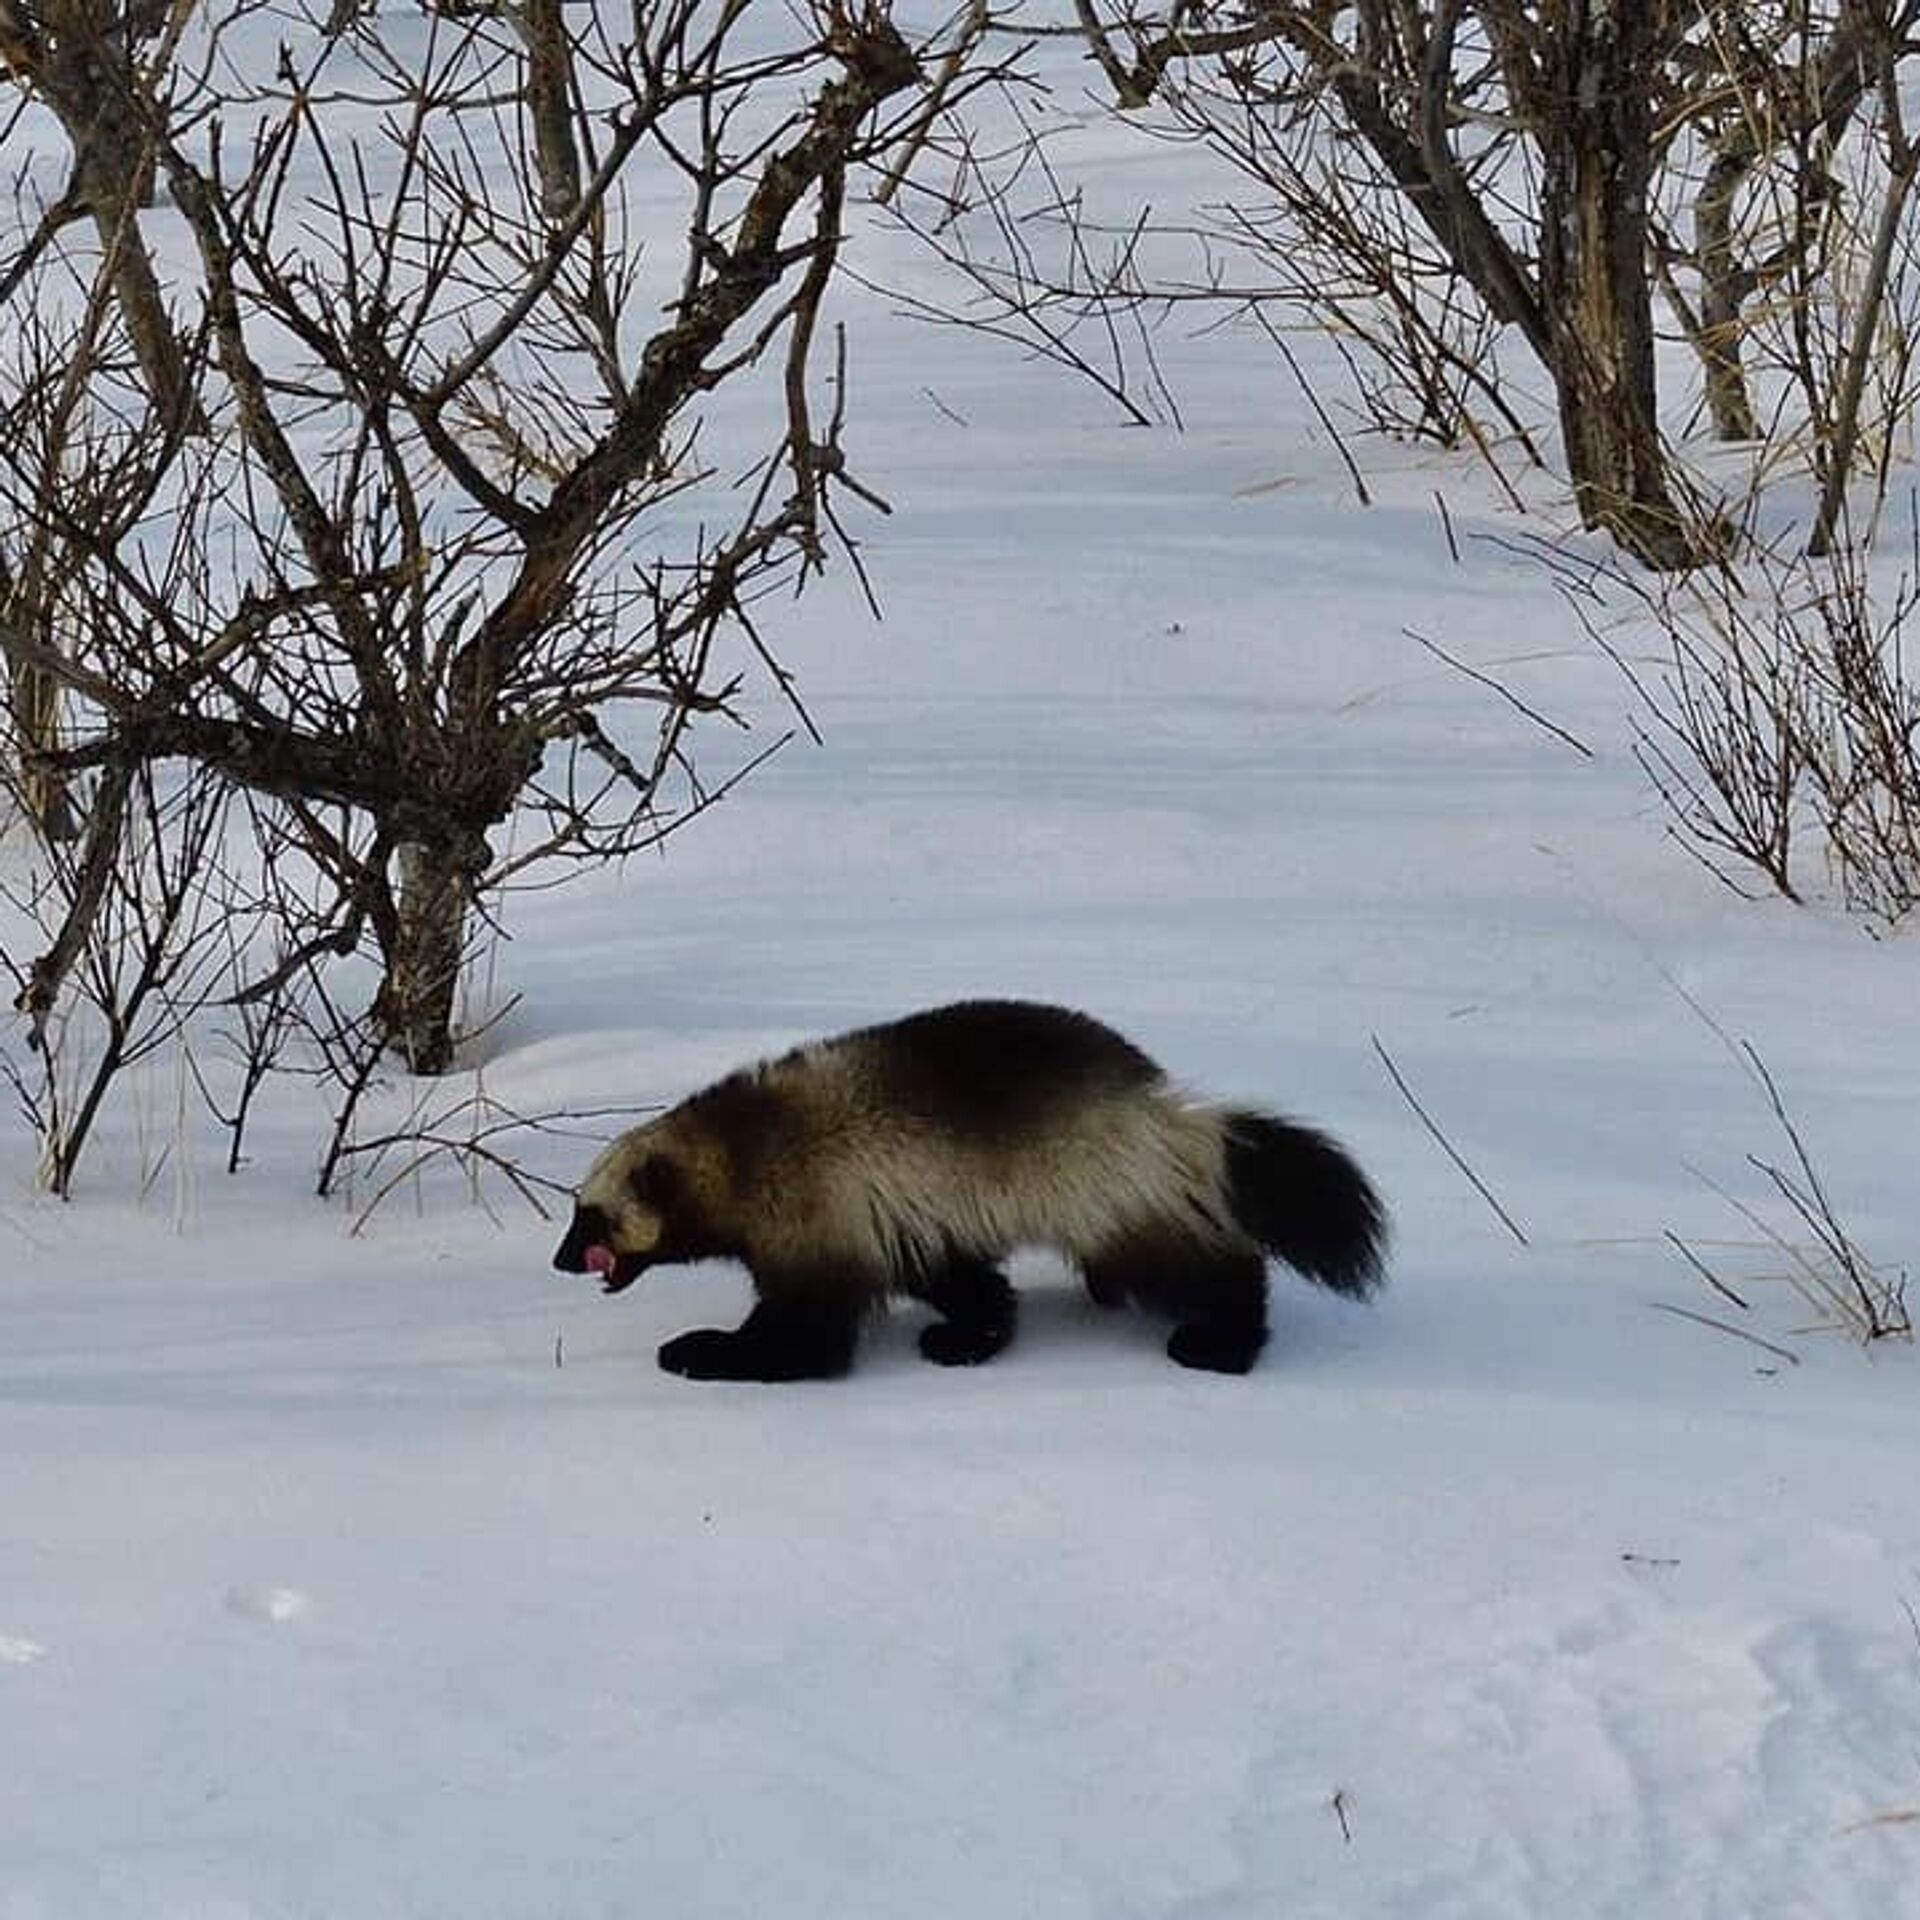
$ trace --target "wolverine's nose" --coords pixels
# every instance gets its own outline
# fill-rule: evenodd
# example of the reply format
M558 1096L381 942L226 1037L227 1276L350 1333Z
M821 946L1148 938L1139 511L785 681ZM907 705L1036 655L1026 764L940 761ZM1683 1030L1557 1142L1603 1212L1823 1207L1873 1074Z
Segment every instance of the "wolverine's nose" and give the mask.
M553 1257L553 1267L562 1272L579 1273L587 1271L587 1249L594 1237L594 1223L583 1209L576 1208L573 1218Z
M572 1220L561 1243L553 1253L553 1265L563 1273L596 1273L600 1269L593 1264L593 1253L612 1243L612 1225L605 1212L596 1206L582 1206L576 1199Z

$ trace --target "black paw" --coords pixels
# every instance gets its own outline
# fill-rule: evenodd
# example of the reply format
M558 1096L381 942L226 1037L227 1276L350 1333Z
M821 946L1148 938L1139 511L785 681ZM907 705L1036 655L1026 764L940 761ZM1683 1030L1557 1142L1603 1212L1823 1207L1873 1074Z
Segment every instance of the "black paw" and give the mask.
M686 1378L707 1380L739 1378L739 1340L734 1332L722 1329L699 1329L678 1336L661 1345L657 1354L658 1365L664 1370Z
M839 1377L848 1371L853 1357L856 1323L851 1316L784 1313L761 1306L739 1329L698 1329L679 1336L660 1347L657 1357L662 1369L690 1379L780 1383Z
M945 1366L978 1365L992 1358L1009 1344L1013 1333L1012 1325L968 1325L947 1321L937 1321L923 1328L918 1337L919 1352L929 1361Z
M1175 1327L1166 1345L1169 1358L1188 1368L1228 1374L1246 1374L1252 1367L1268 1339L1265 1329L1225 1327L1201 1322L1191 1322Z

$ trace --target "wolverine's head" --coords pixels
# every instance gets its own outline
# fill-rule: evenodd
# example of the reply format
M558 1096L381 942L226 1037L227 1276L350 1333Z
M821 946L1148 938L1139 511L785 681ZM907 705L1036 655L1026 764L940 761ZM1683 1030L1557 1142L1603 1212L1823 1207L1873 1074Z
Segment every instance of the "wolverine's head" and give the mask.
M652 1265L698 1259L723 1250L714 1240L702 1201L702 1161L664 1120L623 1134L592 1166L576 1194L572 1220L553 1260L559 1271L596 1274L607 1293L620 1292Z

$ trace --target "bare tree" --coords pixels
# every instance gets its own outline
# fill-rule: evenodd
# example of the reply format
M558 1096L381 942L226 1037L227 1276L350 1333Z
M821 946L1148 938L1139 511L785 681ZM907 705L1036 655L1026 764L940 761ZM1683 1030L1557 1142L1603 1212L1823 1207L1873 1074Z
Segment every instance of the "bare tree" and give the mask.
M5 275L0 607L35 610L0 627L17 693L6 749L18 778L84 794L82 840L41 910L46 945L17 966L21 1006L43 1039L102 936L101 905L154 836L130 836L128 796L199 788L245 796L253 835L216 835L209 849L266 910L208 997L267 1007L365 949L378 961L371 1034L425 1074L452 1062L460 965L488 899L515 875L555 857L598 858L649 843L713 797L691 776L687 735L698 716L729 713L746 663L772 660L755 609L826 564L851 479L844 453L834 334L824 323L851 182L923 137L927 67L947 61L947 41L910 45L883 0L826 0L776 17L729 0L652 0L628 10L438 6L308 20L297 54L247 1L151 8L0 0L23 130L85 171L89 139L111 126L124 190L85 249L51 216L36 220ZM127 280L129 253L171 262L173 315L155 352ZM678 199L679 259L642 250L636 208L640 193ZM57 688L68 710L57 742L23 712L21 689ZM88 73L85 128L56 87L61 60ZM163 202L136 219L132 188L151 175ZM942 104L965 88L942 64Z
M0 0L0 61L31 97L51 109L66 137L71 166L65 186L44 212L4 285L10 294L22 263L38 255L74 220L91 220L104 268L156 412L175 426L202 425L189 367L165 304L139 211L151 195L155 160L146 117L127 115L123 104L144 86L143 69L152 61L165 62L193 9L150 0Z
M1653 152L1653 77L1678 33L1683 0L1652 0L1629 8L1581 0L1543 9L1494 0L1362 0L1350 7L1278 4L1251 9L1180 0L1166 14L1101 21L1097 1L1080 10L1106 72L1125 75L1123 102L1160 95L1224 149L1270 143L1269 116L1317 115L1371 162L1379 186L1411 207L1448 269L1472 287L1498 322L1517 331L1554 378L1564 451L1581 516L1653 566L1681 566L1698 556L1701 531L1676 497L1658 433L1648 243Z
M1837 152L1876 92L1890 101L1920 10L1911 0L1647 0L1631 6L1584 0L1529 7L1510 0L1275 0L1254 7L1190 0L1145 7L1077 0L1073 19L1123 107L1157 101L1271 195L1208 233L1277 269L1273 292L1326 316L1414 398L1414 423L1457 439L1491 384L1458 291L1537 360L1553 382L1565 461L1584 524L1608 529L1628 552L1661 569L1689 565L1719 544L1720 528L1693 502L1662 441L1655 361L1655 291L1664 290L1703 366L1709 413L1723 438L1758 433L1744 350L1756 326L1781 339L1824 296L1845 189ZM1888 139L1884 172L1897 183L1904 146ZM1232 297L1266 298L1240 280Z
M1708 0L1691 8L1683 31L1657 79L1657 161L1668 182L1655 241L1661 285L1703 367L1705 400L1714 432L1722 440L1752 440L1762 433L1745 355L1753 331L1773 332L1772 315L1816 289L1832 258L1848 195L1840 152L1865 100L1904 51L1920 11L1913 1ZM1696 291L1688 293L1676 268L1691 278Z

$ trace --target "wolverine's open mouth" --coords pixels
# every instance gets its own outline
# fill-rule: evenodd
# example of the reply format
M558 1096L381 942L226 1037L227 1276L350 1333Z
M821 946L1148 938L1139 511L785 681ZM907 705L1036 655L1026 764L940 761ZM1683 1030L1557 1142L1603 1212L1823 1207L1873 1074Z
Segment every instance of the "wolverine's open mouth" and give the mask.
M616 1293L631 1285L649 1263L645 1255L618 1253L609 1242L607 1218L597 1207L581 1207L576 1215L554 1256L554 1267L564 1272L595 1274L606 1293Z
M613 1294L622 1291L633 1283L648 1262L641 1256L617 1254L603 1243L587 1247L583 1256L585 1270L598 1276L604 1293Z

